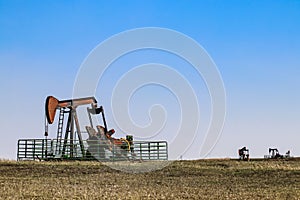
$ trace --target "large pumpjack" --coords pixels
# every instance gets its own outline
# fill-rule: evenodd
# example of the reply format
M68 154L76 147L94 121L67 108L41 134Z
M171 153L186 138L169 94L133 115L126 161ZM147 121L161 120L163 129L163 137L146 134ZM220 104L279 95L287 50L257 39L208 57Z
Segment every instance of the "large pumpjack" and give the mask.
M80 151L80 157L89 159L93 158L102 160L107 159L106 152L111 152L115 158L134 158L133 136L127 135L125 139L124 138L116 139L111 136L115 133L114 129L108 130L103 107L97 107L97 102L94 97L80 98L60 101L52 96L48 96L46 100L45 111L47 122L45 133L46 138L48 135L48 124L53 124L57 110L59 110L58 124L55 151L47 154L48 158L56 157L63 158L76 158L78 154L78 148ZM89 144L85 146L82 137L82 133L77 115L77 108L84 105L91 105L87 108L87 112L89 120L89 126L84 126L89 136L86 142ZM92 119L92 115L97 115L101 114L103 122L103 125L96 125L97 132L94 127ZM65 115L68 115L66 127L64 130L64 121ZM74 142L74 138L78 138L78 142Z
M119 161L124 160L168 160L168 146L166 141L133 141L133 135L128 135L124 138L114 138L115 129L108 130L103 107L97 105L97 100L93 97L80 98L65 100L59 100L52 96L47 96L45 106L45 139L18 139L17 160L60 160L64 159L87 160ZM56 138L52 139L48 139L49 131L49 126L55 122L55 117L58 118L57 123ZM102 120L102 126L93 122L99 115ZM81 119L85 116L85 120Z

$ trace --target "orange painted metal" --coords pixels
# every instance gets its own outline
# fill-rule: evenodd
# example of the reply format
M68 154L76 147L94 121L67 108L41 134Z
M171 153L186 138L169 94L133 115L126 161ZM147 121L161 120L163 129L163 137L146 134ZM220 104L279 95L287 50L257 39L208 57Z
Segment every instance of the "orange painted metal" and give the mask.
M95 107L97 107L97 102L95 98L93 97L82 98L76 99L64 100L60 101L56 98L52 96L48 96L46 100L45 108L45 112L47 119L48 123L51 124L54 122L55 115L56 111L56 109L61 108L76 108L77 106L91 104Z
M51 124L53 123L57 107L59 103L58 99L56 99L56 98L52 96L48 96L46 100L45 108L45 112L47 119L48 123Z

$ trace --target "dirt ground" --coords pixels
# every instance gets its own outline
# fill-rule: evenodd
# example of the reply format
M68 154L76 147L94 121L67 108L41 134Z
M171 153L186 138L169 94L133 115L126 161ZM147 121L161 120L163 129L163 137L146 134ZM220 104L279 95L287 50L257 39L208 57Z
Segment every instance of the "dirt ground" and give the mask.
M81 162L77 161L69 162L34 162L24 161L20 162L12 161L0 161L0 199L290 199L300 199L300 159L294 159L292 160L259 160L246 162L233 160L208 160L186 161L176 161L164 168L160 170L144 173L133 174L115 170L98 162Z

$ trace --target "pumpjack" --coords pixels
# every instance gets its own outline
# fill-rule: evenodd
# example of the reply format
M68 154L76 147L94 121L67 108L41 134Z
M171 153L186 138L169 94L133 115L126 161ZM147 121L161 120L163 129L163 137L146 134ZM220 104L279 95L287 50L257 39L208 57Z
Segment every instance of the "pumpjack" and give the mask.
M119 161L130 160L168 160L168 146L167 141L134 141L132 135L127 135L123 138L114 138L113 135L115 132L114 128L109 130L107 125L103 106L98 106L97 101L94 97L79 98L64 100L59 100L52 96L47 96L45 106L45 126L44 139L19 139L17 146L17 160L60 160L64 159L83 160ZM49 131L49 125L54 124L56 115L58 115L56 135L56 138L48 139ZM99 115L102 120L99 125L94 123Z
M244 147L238 150L239 157L239 160L249 161L250 157L249 159L249 149L248 149L245 147Z
M78 154L78 149L77 144L74 143L74 138L78 138L80 154L82 158L88 158L105 159L105 150L115 153L120 157L126 158L129 152L133 158L134 154L133 141L133 135L127 135L126 139L122 138L118 139L111 137L115 133L115 129L108 130L103 107L102 106L98 107L96 99L92 97L64 100L60 101L56 98L52 96L48 96L46 100L45 109L45 113L47 121L45 133L46 138L48 135L48 124L53 124L57 109L59 113L58 123L55 152L48 153L47 157L66 157L66 155L70 158L75 158ZM84 126L89 136L87 140L88 146L86 150L82 137L82 133L77 113L77 108L84 105L91 105L87 108L87 112L90 124L89 126ZM97 115L101 114L103 122L103 126L99 125L96 126L97 132L93 126L92 115ZM64 129L65 115L67 115L67 122L64 134Z
M279 158L283 158L283 155L279 154L279 152L277 148L269 148L269 152L270 158L276 158L274 159Z
M265 155L264 158L271 159L286 158L291 158L290 154L290 150L287 151L285 155L280 154L278 149L276 148L269 148L269 155Z

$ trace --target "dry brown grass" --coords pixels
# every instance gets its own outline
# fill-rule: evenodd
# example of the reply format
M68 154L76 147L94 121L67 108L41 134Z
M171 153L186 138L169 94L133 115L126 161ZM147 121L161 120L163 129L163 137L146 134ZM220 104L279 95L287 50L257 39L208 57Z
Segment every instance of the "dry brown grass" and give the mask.
M30 162L0 161L0 199L300 199L300 160L294 160L254 161L246 162L242 162L231 160L201 160L197 161L177 161L162 170L140 174L130 174L114 170L98 162Z

